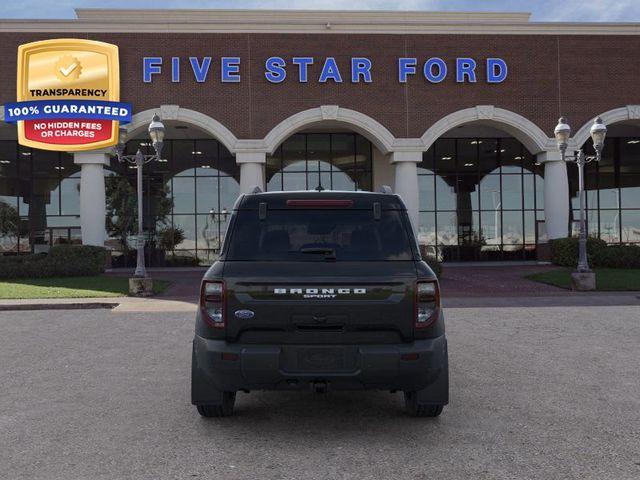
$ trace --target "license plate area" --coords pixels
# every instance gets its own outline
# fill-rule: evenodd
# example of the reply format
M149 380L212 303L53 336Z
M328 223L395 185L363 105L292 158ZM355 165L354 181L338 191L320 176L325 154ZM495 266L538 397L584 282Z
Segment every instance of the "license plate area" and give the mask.
M288 347L283 347L281 361L281 370L293 373L342 373L352 371L356 369L356 356L357 352L355 347L349 347L341 346L337 347L331 346L292 346Z

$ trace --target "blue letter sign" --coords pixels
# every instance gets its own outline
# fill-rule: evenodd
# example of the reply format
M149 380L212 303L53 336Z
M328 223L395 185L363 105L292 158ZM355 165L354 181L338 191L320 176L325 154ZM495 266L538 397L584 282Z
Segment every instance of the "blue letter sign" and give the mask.
M469 57L460 57L447 59L435 56L422 59L415 57L397 57L397 83L407 83L421 71L423 79L432 84L440 83L446 80L459 83L477 83L479 74L482 80L482 73L478 67L486 61L486 83L495 84L504 82L508 75L507 62L501 58L491 57L481 60ZM310 78L317 83L333 82L338 84L343 83L343 76L335 57L329 56L320 59L309 56L270 56L264 60L264 77L270 83L276 84L288 82L308 83ZM185 75L199 83L208 82L212 56L198 57L188 57L191 69L191 73L181 69L182 63L185 59L181 57L170 57L170 69L163 73L163 57L152 56L143 58L143 83L151 83L159 77L165 77L165 81L180 83ZM345 58L343 68L350 71L344 73L351 83L370 83L374 82L373 63L371 58L354 56ZM241 58L220 56L220 76L218 81L222 83L239 83L241 79L240 70ZM448 78L449 70L452 74Z
M487 83L500 83L504 81L507 77L508 69L506 62L500 58L487 58Z
M266 70L265 75L266 79L270 82L275 83L280 83L285 80L286 76L286 72L285 68L286 64L284 60L280 57L271 57L266 60L265 65Z

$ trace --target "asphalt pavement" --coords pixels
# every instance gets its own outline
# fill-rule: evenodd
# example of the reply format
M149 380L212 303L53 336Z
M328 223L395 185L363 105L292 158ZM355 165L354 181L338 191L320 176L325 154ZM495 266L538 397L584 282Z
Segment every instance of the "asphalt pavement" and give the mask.
M189 403L190 345L193 326L193 312L134 313L115 310L37 311L0 312L0 479L9 479L289 479L600 479L640 479L640 306L535 307L451 308L446 311L450 351L451 403L438 419L414 419L403 413L401 395L384 392L331 393L326 394L258 392L238 395L236 417L203 420Z

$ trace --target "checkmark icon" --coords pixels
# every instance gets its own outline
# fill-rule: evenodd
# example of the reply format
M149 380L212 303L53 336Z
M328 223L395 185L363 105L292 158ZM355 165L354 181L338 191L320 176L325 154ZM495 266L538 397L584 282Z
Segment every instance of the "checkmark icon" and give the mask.
M82 71L82 65L78 59L71 55L65 55L59 58L54 68L54 72L58 79L64 82L70 82L78 79Z
M75 62L65 68L64 67L60 67L60 71L62 74L62 75L66 77L75 70L78 65Z

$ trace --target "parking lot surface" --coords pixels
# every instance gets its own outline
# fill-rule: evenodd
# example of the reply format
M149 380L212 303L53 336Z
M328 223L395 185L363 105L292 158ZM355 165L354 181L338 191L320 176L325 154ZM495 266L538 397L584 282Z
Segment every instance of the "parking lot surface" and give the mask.
M640 306L592 307L454 308L446 310L450 351L451 403L438 419L414 419L403 414L401 395L384 392L330 393L326 394L259 392L238 395L236 417L202 420L188 401L193 313L125 313L111 310L0 312L0 479L182 479L186 478L241 479L508 479L515 478L640 479Z

